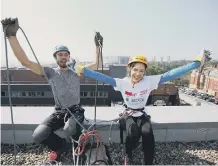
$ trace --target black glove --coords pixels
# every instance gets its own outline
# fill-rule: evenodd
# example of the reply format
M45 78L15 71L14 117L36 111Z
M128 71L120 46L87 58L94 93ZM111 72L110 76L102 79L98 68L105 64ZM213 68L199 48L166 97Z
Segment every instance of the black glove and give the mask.
M95 39L94 37L95 45L98 46L102 46L103 48L103 38L100 34L100 32L96 32ZM100 44L99 45L99 43L100 43Z
M3 31L5 31L6 26L7 27L6 32L6 37L15 36L16 36L17 30L18 32L19 26L18 20L17 18L11 19L13 18L7 18L1 21L3 27Z
M211 60L212 59L211 54L212 53L208 50L204 50L204 63L205 63Z

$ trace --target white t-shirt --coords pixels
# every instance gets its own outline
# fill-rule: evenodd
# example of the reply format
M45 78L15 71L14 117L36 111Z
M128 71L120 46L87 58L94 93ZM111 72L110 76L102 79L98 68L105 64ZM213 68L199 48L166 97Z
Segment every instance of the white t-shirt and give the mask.
M146 104L150 93L151 93L151 91L158 88L159 80L160 82L161 75L155 75L151 76L144 76L142 80L138 83L134 85L134 87L132 86L130 78L126 77L122 79L116 78L115 79L116 83L116 87L114 87L115 90L121 92L122 96L127 107L134 109L139 109L145 107ZM143 114L139 111L135 113L131 116L137 117L142 115Z

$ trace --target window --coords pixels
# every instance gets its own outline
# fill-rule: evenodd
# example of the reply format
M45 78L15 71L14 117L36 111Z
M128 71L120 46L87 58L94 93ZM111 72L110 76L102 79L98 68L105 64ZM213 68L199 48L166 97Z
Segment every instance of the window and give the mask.
M88 96L87 95L87 92L83 92L84 97Z
M108 92L105 92L104 90L104 97L107 97L108 96Z
M28 92L28 96L34 96L32 97L36 96L36 92Z
M90 92L90 95L91 97L94 96L93 92Z
M98 94L99 97L107 97L107 92L105 91L100 91Z
M11 92L11 96L14 97L20 97L21 96L21 92L18 92L14 91L16 92Z
M44 96L44 92L37 92L37 96ZM35 93L35 92L34 91L34 93Z
M26 96L26 92L22 92L21 95L22 96Z
M1 96L6 96L6 93L5 92L1 92Z
M104 92L102 91L101 90L98 94L99 97L103 97L104 96Z
M80 96L83 97L83 92L80 92Z

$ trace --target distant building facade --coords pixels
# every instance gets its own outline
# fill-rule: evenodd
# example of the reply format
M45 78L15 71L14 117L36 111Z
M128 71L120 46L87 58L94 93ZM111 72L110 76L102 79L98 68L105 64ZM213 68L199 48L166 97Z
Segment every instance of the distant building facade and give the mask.
M105 58L104 56L104 61L103 61L105 66L107 67L111 65L117 64L122 65L126 65L128 62L130 57L126 56L106 56Z
M122 65L118 64L120 65L112 64L114 65L110 65L109 68L109 75L114 78L123 78L127 76L127 74L126 69L127 65Z
M47 82L44 77L38 75L29 70L20 70L10 69L10 80L13 85L12 89L12 93L13 101L14 105L25 105L30 104L36 105L41 103L43 105L53 105L54 101L52 92ZM167 104L174 105L179 105L178 88L174 84L170 83L167 83L159 85L158 89L152 91L150 95L148 100L147 105L151 105L157 100L164 100ZM124 101L120 92L114 90L112 86L106 84L98 83L97 105L103 105L110 106L111 102L115 102ZM96 80L82 76L80 78L81 87L80 85L81 97L81 105L94 105L95 101L95 87ZM127 75L126 70L126 65L119 65L114 64L109 66L108 68L103 68L103 73L114 78L122 78ZM7 70L1 70L1 83L2 93L1 91L2 100L1 98L2 105L9 105L8 99L7 84ZM97 72L102 72L101 68Z
M195 89L200 90L205 92L218 98L218 65L216 65L211 67L205 68L200 74L199 70L193 70L191 74L190 81L189 89Z

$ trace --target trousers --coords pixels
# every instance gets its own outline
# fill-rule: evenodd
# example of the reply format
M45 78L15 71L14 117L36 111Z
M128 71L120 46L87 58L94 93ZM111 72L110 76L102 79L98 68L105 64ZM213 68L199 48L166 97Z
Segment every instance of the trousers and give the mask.
M127 116L129 117L123 118L119 121L120 129L121 129L127 132L127 134L125 142L125 148L127 156L131 159L132 157L132 150L136 147L139 140L142 136L142 149L144 156L144 164L147 165L151 165L153 164L155 149L155 141L152 126L150 121L150 117L144 114L139 117Z
M34 130L33 135L33 139L35 143L46 145L50 149L53 151L57 151L57 150L61 149L64 143L65 139L60 137L56 134L54 132L61 128L65 125L64 121L66 117L67 110L56 109L54 113L53 113L49 116ZM76 140L78 140L78 139L81 134L81 128L78 123L77 125L76 123L76 134L72 135L72 138ZM80 109L77 114L81 115L79 116L81 117L77 120L81 123L83 123L84 119L84 110L80 111ZM71 108L70 110L74 115L74 108ZM68 119L70 116L70 114L68 114Z

